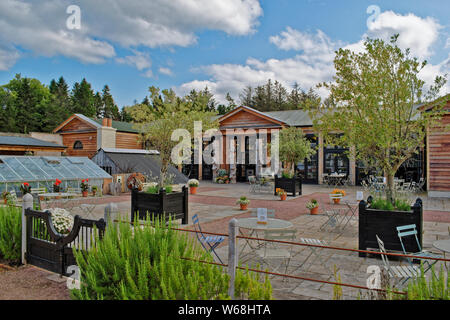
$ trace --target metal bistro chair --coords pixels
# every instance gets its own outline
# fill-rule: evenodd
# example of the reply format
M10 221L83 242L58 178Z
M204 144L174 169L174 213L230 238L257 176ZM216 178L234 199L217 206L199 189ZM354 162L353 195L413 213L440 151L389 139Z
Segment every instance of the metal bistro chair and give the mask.
M426 269L424 269L424 273L431 269L432 266L437 263L437 259L430 263L426 258L440 258L441 256L422 249L419 242L417 235L417 230L415 224L410 224L412 225L399 226L396 228L398 233L398 237L399 237L404 254L410 255L418 257L417 259L425 260L424 263L426 265ZM419 251L414 253L408 253L404 247L403 238L408 236L414 236L418 247ZM411 258L407 258L411 266L413 262Z
M196 213L192 218L197 237L199 241L205 250L209 252L213 252L222 264L224 263L222 261L215 250L216 247L225 240L225 236L214 236L216 235L206 236L204 235L200 225L198 216Z
M417 266L407 265L409 266L390 266L389 261L385 253L387 253L384 246L384 242L376 235L377 240L380 252L385 254L381 254L382 262L383 260L384 267L390 277L400 278L400 280L405 279L401 283L402 286L406 284L407 281L412 278L417 278L420 274L420 268Z
M250 186L250 188L249 192L251 193L255 193L260 191L260 185L257 183L256 176L249 176L248 179Z
M273 268L270 272L275 272L285 263L285 268L284 272L286 273L289 266L292 256L292 251L293 245L282 244L274 242L267 242L263 248L257 250L258 256L269 266ZM296 235L296 230L266 230L264 233L264 239L269 240L294 241ZM274 263L269 261L279 260L283 260L273 269ZM286 248L287 245L290 248Z

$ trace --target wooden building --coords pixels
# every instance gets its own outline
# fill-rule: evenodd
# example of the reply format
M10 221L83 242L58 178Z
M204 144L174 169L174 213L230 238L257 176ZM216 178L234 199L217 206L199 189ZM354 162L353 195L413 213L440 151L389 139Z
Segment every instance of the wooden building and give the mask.
M71 156L86 156L92 158L100 148L105 148L142 149L142 144L139 139L139 133L132 123L114 121L111 119L93 119L80 114L74 114L56 128L54 129L53 133L62 135L63 144L67 147L66 153Z
M450 116L450 96L449 94L445 108L446 113L441 120L440 125L434 128L429 129L428 132L426 146L427 144L427 156L426 160L427 164L427 185L428 195L431 197L441 197L450 198Z
M21 156L25 155L48 156L59 156L66 151L66 146L57 143L35 138L24 134L20 134L0 133L0 155L10 155Z

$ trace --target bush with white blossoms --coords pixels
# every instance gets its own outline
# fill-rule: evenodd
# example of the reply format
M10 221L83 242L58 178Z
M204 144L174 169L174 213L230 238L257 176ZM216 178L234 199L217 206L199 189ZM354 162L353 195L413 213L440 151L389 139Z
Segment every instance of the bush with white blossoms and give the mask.
M51 212L53 225L58 233L63 234L68 234L72 230L74 222L74 219L67 210L60 208L54 208L49 210Z
M188 186L191 187L198 187L199 185L199 181L196 179L190 179L188 182Z

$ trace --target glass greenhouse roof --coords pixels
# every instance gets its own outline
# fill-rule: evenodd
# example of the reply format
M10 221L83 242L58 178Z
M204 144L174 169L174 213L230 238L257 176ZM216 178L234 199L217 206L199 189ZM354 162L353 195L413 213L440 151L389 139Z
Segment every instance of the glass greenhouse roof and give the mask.
M21 182L44 181L49 181L57 179L66 180L99 179L110 178L112 177L87 157L62 157L40 156L0 156L0 183L9 182Z

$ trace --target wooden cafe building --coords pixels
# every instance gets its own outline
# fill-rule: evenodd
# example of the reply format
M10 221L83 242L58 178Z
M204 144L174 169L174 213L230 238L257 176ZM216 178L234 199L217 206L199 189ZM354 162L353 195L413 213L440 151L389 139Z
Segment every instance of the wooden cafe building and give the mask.
M312 184L324 184L324 176L333 173L345 174L351 184L359 186L369 173L363 165L347 157L346 149L336 146L326 145L322 136L314 131L312 121L306 110L293 110L266 112L262 112L246 106L240 106L218 118L220 129L223 135L223 157L227 156L225 137L227 129L241 130L241 134L247 130L256 131L257 137L261 131L267 132L270 144L270 133L291 126L301 128L313 147L317 147L317 153L309 159L297 164L296 170L303 178L303 183ZM429 129L425 143L425 148L405 162L395 175L408 181L419 181L422 177L426 182L425 187L431 197L450 197L450 131L445 131L443 127L450 124L450 94L446 106L447 112L441 122L442 126ZM231 165L223 161L219 168L227 170L231 175L235 175L235 182L248 182L248 176L254 175L259 176L264 165L258 166L249 161L249 154L255 147L247 137L240 147L245 149L245 160L235 165ZM182 170L188 177L203 180L213 180L215 166L204 163L200 165L184 165ZM205 140L203 145L204 149L210 142Z

